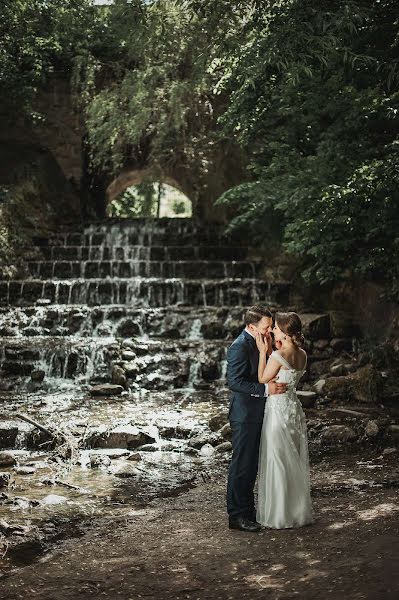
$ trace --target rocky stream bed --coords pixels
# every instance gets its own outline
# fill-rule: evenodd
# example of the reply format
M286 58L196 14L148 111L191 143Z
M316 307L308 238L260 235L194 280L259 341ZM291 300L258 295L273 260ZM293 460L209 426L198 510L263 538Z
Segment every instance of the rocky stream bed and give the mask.
M233 560L224 542L228 533L224 508L224 488L231 447L227 416L229 396L225 381L226 349L241 329L244 307L259 300L275 308L297 309L303 318L309 362L299 395L307 416L312 474L312 491L320 523L299 536L322 549L319 534L346 535L365 526L397 528L397 513L399 416L396 350L390 345L375 348L356 336L347 319L292 302L289 283L277 275L268 279L249 249L215 231L205 232L183 218L180 223L116 222L92 225L82 231L61 233L26 250L27 262L19 280L0 282L0 566L8 598L20 598L20 568L40 599L55 597L35 585L31 562L46 570L50 556L55 567L46 580L56 574L61 541L79 555L87 543L86 567L93 566L96 542L119 535L127 557L150 550L143 564L153 561L155 573L160 567L152 544L163 534L158 519L167 523L166 542L159 548L166 565L169 552L195 554L189 520L203 541L207 526L216 552L222 569ZM280 567L265 575L237 575L241 566L228 571L238 584L229 595L254 597L266 587L277 597L291 588ZM102 595L112 597L112 586L82 583L77 576L77 588L65 581L65 591L56 596L73 598L102 589ZM203 597L207 589L206 583L174 587L170 579L165 586L178 597ZM270 552L291 552L288 532L267 537ZM138 577L135 581L143 595L162 597L155 581L153 590ZM212 587L211 566L206 557L198 568ZM144 547L132 549L125 534L132 528ZM180 565L171 566L179 583L192 570ZM209 597L224 597L226 582L220 580ZM315 573L316 553L310 548L308 573ZM186 525L171 525L174 510ZM299 579L292 582L292 594L303 585ZM314 598L322 589L316 585ZM175 527L176 545L171 540ZM112 522L111 531L103 529Z

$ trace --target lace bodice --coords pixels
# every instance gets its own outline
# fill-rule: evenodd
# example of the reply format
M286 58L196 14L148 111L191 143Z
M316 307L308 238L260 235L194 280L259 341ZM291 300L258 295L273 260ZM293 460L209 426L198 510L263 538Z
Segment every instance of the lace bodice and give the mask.
M277 375L276 381L288 384L287 392L283 395L279 395L280 400L282 396L296 396L295 392L298 384L302 376L306 370L306 362L304 367L299 370L292 367L285 358L275 351L270 355L285 368L284 369L280 369Z

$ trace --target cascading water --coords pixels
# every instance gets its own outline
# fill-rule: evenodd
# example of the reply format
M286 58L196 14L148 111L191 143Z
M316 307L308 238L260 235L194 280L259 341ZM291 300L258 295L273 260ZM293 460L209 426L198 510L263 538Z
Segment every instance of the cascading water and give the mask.
M201 383L202 373L197 356L201 350L215 361L224 360L222 341L228 332L223 323L233 315L240 320L243 307L259 300L276 305L286 300L288 291L287 283L270 283L258 278L263 265L247 260L247 249L231 238L227 238L217 226L202 228L189 219L135 220L95 222L80 231L59 232L48 240L43 240L35 250L35 258L41 252L43 260L27 261L29 279L0 281L0 334L3 348L0 358L0 374L7 377L7 386L13 377L19 377L18 386L26 384L32 370L42 370L46 380L63 380L72 384L93 383L110 379L112 369L116 363L126 371L130 389L149 388L156 384L177 389ZM130 348L123 351L111 346L130 339Z

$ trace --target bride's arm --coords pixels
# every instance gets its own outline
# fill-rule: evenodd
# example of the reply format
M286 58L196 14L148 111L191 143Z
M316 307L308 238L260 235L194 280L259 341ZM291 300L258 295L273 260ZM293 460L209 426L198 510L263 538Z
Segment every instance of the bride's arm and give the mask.
M260 334L256 334L255 338L256 342L259 352L258 375L258 379L259 383L267 383L276 376L281 366L274 358L270 357L268 363L267 360L268 346L263 338Z
M262 359L260 354L259 361L258 374L258 378L260 383L267 383L276 377L281 367L281 365L271 356L266 364L266 353ZM262 368L260 367L262 362Z

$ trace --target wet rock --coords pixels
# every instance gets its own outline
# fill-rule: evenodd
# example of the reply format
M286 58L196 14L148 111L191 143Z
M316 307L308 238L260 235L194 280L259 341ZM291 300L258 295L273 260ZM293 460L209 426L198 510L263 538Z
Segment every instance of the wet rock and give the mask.
M92 387L89 391L90 395L95 396L109 396L120 395L124 389L121 385L104 383L105 384L100 384Z
M98 432L98 431L89 436L87 443L89 447L96 448L134 448L149 443L154 443L155 439L151 435L135 426L128 425L124 426L122 425L113 429Z
M323 391L326 381L326 379L319 379L314 385L313 387L315 392L320 395L321 393L322 395Z
M32 381L38 382L42 382L44 379L45 375L45 371L38 369L37 370L33 370L31 373L31 377Z
M231 442L227 441L225 442L224 442L215 446L215 451L219 453L229 452L232 450L232 446Z
M134 351L130 350L124 350L122 353L122 359L125 361L134 361L136 358L136 354Z
M113 473L115 477L121 478L125 478L136 477L140 475L140 471L132 465L127 464L120 467Z
M399 424L392 424L387 427L387 432L389 436L395 439L398 439L399 441Z
M180 339L184 334L183 330L185 323L185 319L180 315L171 313L166 315L162 321L160 326L157 332L157 335L162 338L175 339Z
M8 486L10 481L10 473L4 472L0 472L0 488Z
M229 422L228 421L218 432L219 434L222 438L230 440L232 436L231 426Z
M122 365L123 370L124 369L125 373L128 378L133 379L137 376L140 370L138 365L137 363L133 361L128 361L130 362L123 362Z
M327 379L323 387L323 393L328 397L333 400L338 400L347 401L352 397L351 390L351 379L347 376L342 376L340 377L332 377Z
M195 435L189 439L188 444L191 447L198 449L207 444L214 446L218 444L221 440L220 439L220 434L217 432L210 433L205 432L207 433L203 433Z
M325 350L329 345L330 343L328 339L322 339L314 341L314 348L321 351Z
M326 360L319 360L311 363L310 366L310 374L312 378L320 378L320 377L329 373L330 367L332 362L330 358Z
M348 338L333 338L330 343L330 345L336 353L337 352L346 352L344 351L351 352L352 350L352 340Z
M126 319L121 321L118 326L116 330L116 335L120 337L132 337L140 335L140 324L135 321L131 319Z
M353 429L347 426L343 425L330 425L323 430L321 434L321 442L328 444L348 442L354 441L357 437L357 435Z
M127 460L131 460L137 462L138 462L141 460L142 460L140 452L132 452L127 458Z
M223 323L219 320L205 320L201 325L201 333L204 339L225 339L227 332L227 330Z
M227 411L222 411L212 416L208 424L210 429L215 432L219 430L226 424L228 419L227 420L228 415Z
M15 446L16 440L18 433L18 426L12 423L2 422L4 423L0 423L0 448L11 448Z
M301 314L301 318L303 326L304 335L312 340L318 340L322 338L330 338L330 318L329 314L310 314Z
M224 321L223 326L224 328L230 336L234 338L238 336L240 334L244 327L243 319L232 316L230 316Z
M209 357L202 357L200 364L200 371L202 378L206 381L213 381L219 378L220 370L220 366L219 361L213 359Z
M396 454L398 452L397 448L393 447L389 447L384 449L382 454L385 459L389 458Z
M364 403L376 403L383 390L383 379L380 373L371 365L367 365L356 372L347 376L333 377L327 379L323 391L326 396L334 400L341 400L345 401L352 400Z
M312 391L298 391L297 394L299 400L304 408L310 408L314 407L317 397L317 393Z
M213 455L215 452L215 448L209 443L205 443L200 449L200 455L205 457L209 457Z
M48 505L58 505L63 504L67 502L67 498L63 496L55 494L50 494L46 496L41 500L42 505L43 504Z
M129 461L133 461L138 462L142 460L142 456L141 456L140 452L134 452L130 454L127 459Z
M105 455L97 454L92 454L94 455L90 455L90 467L94 469L96 468L107 467L111 464L111 459L109 456Z
M12 337L17 335L17 330L11 327L7 326L4 326L0 328L0 336L3 337Z
M357 372L350 376L351 377L354 399L360 402L371 403L376 403L378 399L382 394L384 381L379 371L371 365L368 365L358 370Z
M367 437L371 438L376 437L379 433L379 427L376 421L374 420L369 420L366 425L365 429L365 433Z
M33 466L19 466L14 468L15 473L19 475L30 475L35 473L36 472L36 468Z
M347 374L347 370L344 364L337 364L330 367L330 373L334 376L340 376L345 375Z
M14 524L10 524L6 521L0 518L0 532L5 535L8 536L15 534L18 535L25 535L29 533L32 529L31 527Z
M13 466L14 466L17 462L15 458L11 453L7 452L0 452L0 467Z
M127 380L125 372L123 368L117 365L114 365L112 369L111 379L112 383L121 386L125 389L126 389L127 385Z
M349 338L354 335L357 335L358 331L358 328L354 321L353 316L347 311L330 311L331 333L332 337L341 339L344 338Z

